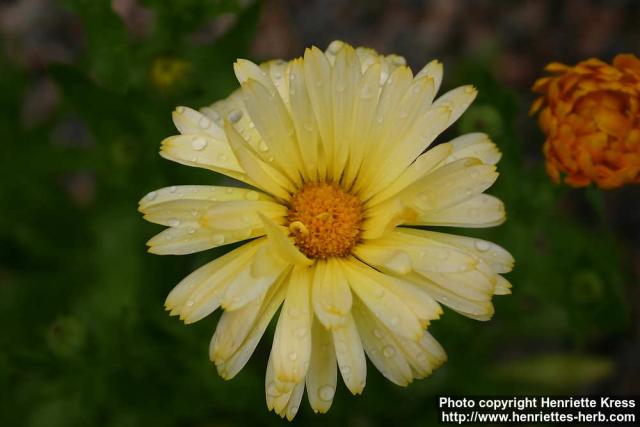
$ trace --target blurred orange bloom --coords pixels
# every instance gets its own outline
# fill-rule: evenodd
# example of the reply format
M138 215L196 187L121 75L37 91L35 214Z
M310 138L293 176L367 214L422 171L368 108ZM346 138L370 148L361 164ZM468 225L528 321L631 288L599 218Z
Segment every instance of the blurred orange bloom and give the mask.
M538 79L531 90L541 95L532 105L530 115L539 112L539 123L546 136L543 150L546 158L547 171L554 181L560 182L562 174L566 183L575 187L585 186L594 181L602 189L615 188L628 183L640 183L640 59L632 54L616 55L611 66L598 59L588 59L573 67L557 63L551 63L544 69L554 75Z

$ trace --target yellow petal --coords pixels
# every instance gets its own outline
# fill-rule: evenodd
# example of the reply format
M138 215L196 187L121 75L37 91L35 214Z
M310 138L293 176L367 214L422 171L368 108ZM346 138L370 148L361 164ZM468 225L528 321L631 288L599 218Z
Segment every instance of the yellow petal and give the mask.
M285 301L278 320L272 346L273 368L278 381L288 383L298 383L304 380L308 368L311 355L311 328L313 315L310 300L310 291L312 276L312 272L310 268L296 266L292 271Z
M359 332L351 314L349 313L345 322L332 330L332 334L338 363L343 381L352 394L361 394L366 384L366 359Z
M337 381L336 358L331 333L324 328L317 320L314 320L312 331L312 354L308 372L306 378L306 386L309 402L315 413L326 413L331 406L336 389Z
M312 288L312 301L315 313L319 320L325 327L330 329L344 323L351 308L352 298L350 289L344 273L335 259L329 259L327 260L319 260L316 264Z
M397 295L390 291L384 275L352 258L342 263L352 289L362 302L391 330L396 334L412 339L418 339L422 334L422 327L417 317Z
M313 264L313 261L308 258L300 252L287 235L283 228L280 227L269 218L263 215L259 214L263 222L269 243L274 253L283 261L297 265L306 266Z
M221 127L215 122L205 115L197 111L187 107L179 106L172 113L173 122L180 133L184 135L202 135L209 136L215 139L225 141L226 137Z

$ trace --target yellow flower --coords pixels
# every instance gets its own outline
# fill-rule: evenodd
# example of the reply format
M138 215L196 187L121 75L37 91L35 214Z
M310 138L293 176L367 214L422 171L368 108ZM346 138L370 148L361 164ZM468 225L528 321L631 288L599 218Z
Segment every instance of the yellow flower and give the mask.
M155 86L161 89L166 89L173 86L185 77L191 66L188 62L174 58L165 58L157 58L153 63L150 70L150 74L152 82Z
M150 251L159 254L185 254L246 240L252 240L196 270L177 285L167 298L166 308L189 324L199 320L221 306L224 310L210 344L210 357L223 377L232 378L245 365L275 313L280 309L265 381L268 408L291 420L296 414L306 385L309 402L315 412L326 412L332 403L339 371L348 389L355 394L363 392L366 376L365 354L389 381L405 387L415 378L426 377L447 358L442 348L425 328L442 314L439 302L473 319L487 320L493 315L492 295L510 293L510 284L500 275L512 269L513 259L507 251L488 241L413 228L419 226L489 227L502 223L505 217L503 205L497 198L481 193L493 184L500 153L486 135L477 133L465 135L425 151L437 136L457 119L477 95L473 86L459 87L434 100L442 78L442 65L434 60L414 76L401 57L379 55L374 51L333 41L325 53L316 48L307 49L303 58L257 64L238 59L234 69L242 87L228 98L199 111L179 106L172 116L180 134L163 141L161 156L183 164L210 169L245 183L252 188L199 186L168 187L146 195L139 204L147 220L170 227L149 241Z
M550 63L545 69L555 75L538 79L533 87L533 91L541 95L533 104L531 110L532 115L540 110L539 125L547 138L544 145L547 171L555 182L559 182L563 173L565 183L575 187L585 186L593 182L603 189L611 189L630 183L640 183L640 59L630 54L616 55L611 66L597 59L589 59L572 67L557 63Z

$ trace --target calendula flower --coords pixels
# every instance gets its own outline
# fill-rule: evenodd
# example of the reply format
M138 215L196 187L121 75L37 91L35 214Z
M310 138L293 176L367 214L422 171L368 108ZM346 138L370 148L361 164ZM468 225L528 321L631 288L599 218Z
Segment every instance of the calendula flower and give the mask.
M610 189L629 183L640 183L640 59L630 54L616 55L611 66L598 59L589 59L572 67L557 63L551 63L545 69L554 75L538 79L533 86L533 91L540 94L531 107L531 114L540 111L539 123L546 136L544 147L547 170L554 181L559 182L563 174L565 183L575 187L585 186L593 182L601 188Z
M210 344L210 356L223 378L233 378L246 363L276 312L280 309L267 368L265 385L268 407L291 420L297 413L305 387L313 411L327 412L334 398L338 370L351 393L362 393L366 377L365 353L388 380L403 386L430 373L446 360L445 352L425 328L442 314L439 302L473 319L486 320L493 316L492 295L509 293L510 284L500 275L511 270L513 260L507 251L489 241L418 229L412 226L488 227L502 223L505 217L503 205L497 198L481 193L494 183L500 153L485 134L469 134L426 150L436 137L460 116L477 94L472 86L463 86L434 99L442 78L442 65L434 60L414 76L400 56L382 56L371 50L333 42L325 53L316 48L307 49L303 58L258 65L239 59L234 66L241 88L226 99L199 111L179 106L172 116L180 134L164 140L161 156L187 165L206 168L246 183L248 187L185 186L164 188L146 195L139 204L147 220L170 227L149 241L150 251L159 254L186 254L240 241L249 241L197 270L178 284L166 300L166 308L189 324L199 320L221 306L224 310Z

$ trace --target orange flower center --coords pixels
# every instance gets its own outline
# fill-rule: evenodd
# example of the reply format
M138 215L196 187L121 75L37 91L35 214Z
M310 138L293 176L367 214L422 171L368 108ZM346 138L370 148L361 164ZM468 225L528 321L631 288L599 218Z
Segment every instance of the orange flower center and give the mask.
M357 243L361 232L360 227L363 216L362 202L355 196L343 190L337 183L319 183L307 183L293 196L287 217L289 230L294 239L295 244L307 257L312 258L344 257L350 254L352 249Z

